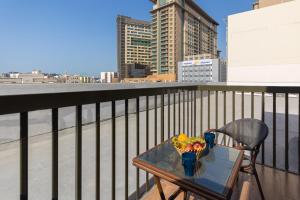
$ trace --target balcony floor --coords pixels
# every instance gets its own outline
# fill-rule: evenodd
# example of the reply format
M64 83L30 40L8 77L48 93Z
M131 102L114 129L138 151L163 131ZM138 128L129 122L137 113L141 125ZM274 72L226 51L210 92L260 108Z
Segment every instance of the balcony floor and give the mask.
M262 167L264 166L257 165L257 169L258 173L263 189L266 199L275 200L296 200L300 199L300 192L299 188L300 182L300 176L295 175L287 173L267 167ZM235 200L239 198L241 188L243 181L247 180L251 182L250 200L257 200L261 199L259 193L259 191L254 178L240 172L240 175L237 186L236 191L233 195L231 199ZM149 192L144 195L143 200L156 200L160 199L158 191L155 185ZM168 198L178 187L172 184L162 180L162 185L166 195ZM183 199L183 193L175 199L179 200ZM195 199L194 197L190 197L191 200Z

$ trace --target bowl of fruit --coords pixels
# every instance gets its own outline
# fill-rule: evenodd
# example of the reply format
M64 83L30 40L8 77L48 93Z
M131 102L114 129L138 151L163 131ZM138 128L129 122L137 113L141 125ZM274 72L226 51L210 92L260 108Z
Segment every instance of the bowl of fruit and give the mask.
M189 137L185 134L184 133L180 133L178 136L174 136L172 139L172 143L174 147L180 155L187 152L194 152L196 155L197 159L201 159L200 158L206 147L206 143L204 138L200 137Z

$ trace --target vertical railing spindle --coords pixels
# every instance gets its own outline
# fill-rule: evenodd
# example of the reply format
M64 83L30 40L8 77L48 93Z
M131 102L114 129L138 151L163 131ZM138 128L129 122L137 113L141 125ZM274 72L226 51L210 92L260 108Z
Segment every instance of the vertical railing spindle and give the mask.
M100 163L100 129L100 103L96 103L96 117L95 115L96 123L96 200L100 200L100 168L101 170Z
M149 96L146 96L146 151L150 150L149 149ZM150 188L149 183L149 174L150 173L146 172L146 189L148 192Z
M28 200L28 112L23 112L21 113L20 114L20 200Z
M186 104L185 95L185 90L183 90L183 132L187 133L186 132L185 125L185 102Z
M191 136L190 133L191 135L189 128L190 130L189 122L190 124L190 109L189 111L190 107L190 92L191 91L187 90L187 133L190 137Z
M170 137L171 132L170 128L171 124L170 123L170 90L168 90L168 96L167 94L168 98L168 140Z
M181 131L181 91L179 91L178 94L178 128L179 132L178 135Z
M198 91L194 90L194 117L193 121L194 125L194 137L195 137L197 133L195 132L197 132L196 129L197 128L196 126L197 122L196 124L197 118L197 111L196 113L197 109L197 105L196 107L197 100L196 102L197 98L197 93L196 92Z
M262 121L265 122L265 94L266 93L262 92L262 109L261 107L262 111L262 115L261 113L262 117ZM264 165L265 161L265 140L262 144L262 148L261 152L262 156L262 165Z
M137 98L136 99L136 155L137 157L140 153L139 154L140 142L139 136L140 138L140 132L139 128L140 124L140 112L139 114L140 107L139 109L140 105L140 101L139 97ZM139 199L140 194L139 189L140 186L139 181L140 183L139 178L139 168L136 168L136 199Z
M112 186L111 184L112 190L112 200L115 200L116 196L115 187L116 187L115 182L116 184L116 158L115 160L116 154L116 110L115 101L112 101L112 134L111 138L112 142Z
M273 168L276 168L276 93L273 93Z
M254 109L255 104L254 99L255 101L254 96L254 92L251 92L251 118L254 119L254 110L255 108Z
M129 154L128 156L129 150L129 146L128 148L129 142L129 123L128 104L128 99L125 99L125 199L128 200L129 193L128 190L129 190L128 186L129 186L128 182L129 182L128 176L129 170L128 171Z
M155 94L154 101L154 105L155 109L154 110L154 142L156 147L157 143L157 97Z
M285 93L285 170L288 171L289 169L289 93Z
M161 144L164 140L164 92L161 96Z
M210 109L211 105L210 107L211 103L211 96L210 98L211 94L211 91L209 90L207 91L208 97L208 107L207 105L208 109L208 113L207 111L208 117L207 115L208 119L208 127L206 128L210 129L211 128L210 125L210 115L211 117Z
M58 200L58 110L57 108L53 108L52 111L52 200Z
M226 115L227 113L226 108L227 104L226 106L227 102L226 104L227 97L226 92L225 90L223 96L224 100L223 98L224 106L223 104L224 108L224 112L223 115L224 113L223 119L224 117L223 121L224 120L223 124L225 125L227 120L226 119ZM224 134L223 138L224 136L224 140L222 141L224 141L224 145L226 145L226 137Z
M174 91L173 96L173 137L176 133L176 94Z
M201 89L200 94L200 126L201 136L203 136L203 92Z
M76 174L75 173L76 181L76 197L75 195L76 200L81 200L82 198L82 105L78 105L77 107L76 105L76 147L75 145L76 153L76 164L75 168Z

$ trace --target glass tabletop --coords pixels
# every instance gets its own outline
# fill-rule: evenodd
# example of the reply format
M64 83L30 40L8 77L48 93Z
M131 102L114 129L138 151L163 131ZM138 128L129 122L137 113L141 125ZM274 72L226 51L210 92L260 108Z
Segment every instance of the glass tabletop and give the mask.
M201 187L208 189L217 194L224 195L227 183L231 175L236 162L239 156L240 151L233 148L226 147L222 146L215 146L214 148L210 149L208 154L202 157L197 163L196 171L193 177L185 176L184 169L182 165L181 157L178 153L173 146L170 141L164 143L141 155L137 159L147 163L159 169L175 175L180 178L185 179L190 181L194 184Z

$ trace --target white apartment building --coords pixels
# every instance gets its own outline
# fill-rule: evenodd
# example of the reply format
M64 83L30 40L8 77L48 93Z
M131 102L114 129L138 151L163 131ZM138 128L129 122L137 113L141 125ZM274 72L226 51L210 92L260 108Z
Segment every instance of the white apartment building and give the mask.
M100 77L100 82L103 83L113 83L118 82L118 73L116 72L101 72Z
M204 83L213 82L226 82L226 78L227 72L226 67L226 63L220 59L204 59L200 60L193 60L183 61L178 63L178 82L206 82Z
M228 82L234 82L267 83L300 83L300 0L295 0L273 5L238 14L232 15L228 17Z

